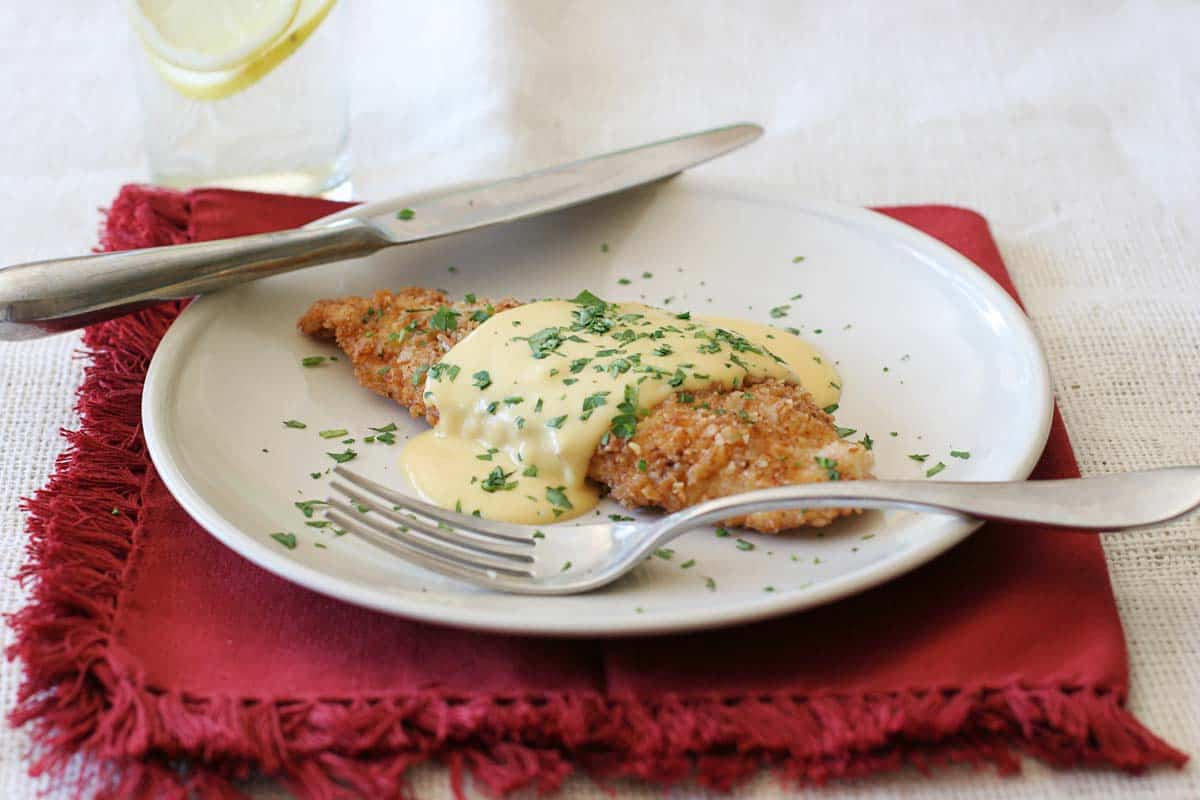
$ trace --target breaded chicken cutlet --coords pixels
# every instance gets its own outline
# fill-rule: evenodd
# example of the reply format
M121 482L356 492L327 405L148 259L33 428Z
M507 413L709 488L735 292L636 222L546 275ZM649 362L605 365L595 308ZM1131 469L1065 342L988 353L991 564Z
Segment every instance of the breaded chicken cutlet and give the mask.
M863 445L839 438L831 416L818 408L804 388L771 378L732 388L715 387L692 393L686 404L674 396L648 410L631 438L607 437L590 460L588 477L608 487L612 497L628 507L658 507L672 512L720 496L787 484L871 478L872 456ZM379 291L372 296L316 301L297 323L301 332L333 341L349 356L360 384L407 407L412 414L436 425L437 408L424 403L424 376L454 345L493 314L522 304L513 298L491 301L469 297L472 302L453 302L441 291L412 287L395 292ZM803 526L820 527L856 510L819 508L755 513L729 522L767 533ZM438 308L458 312L453 327L439 324Z

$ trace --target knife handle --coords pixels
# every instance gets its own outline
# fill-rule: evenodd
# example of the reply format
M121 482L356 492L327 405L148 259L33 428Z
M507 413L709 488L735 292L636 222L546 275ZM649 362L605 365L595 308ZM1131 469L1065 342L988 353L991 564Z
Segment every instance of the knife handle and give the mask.
M166 247L151 248L26 263L0 269L0 340L29 339L77 328L124 315L158 301L185 298L252 280L328 262L364 256L393 243L370 223L352 218L314 227Z

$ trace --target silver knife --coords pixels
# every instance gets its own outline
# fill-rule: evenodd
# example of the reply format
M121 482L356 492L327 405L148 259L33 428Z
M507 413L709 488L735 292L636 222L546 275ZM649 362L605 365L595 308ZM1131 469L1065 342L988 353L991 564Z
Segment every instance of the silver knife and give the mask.
M77 328L119 316L162 300L184 298L281 273L339 260L361 257L390 246L426 240L547 213L652 182L717 157L757 139L764 130L755 124L737 124L656 142L465 189L395 199L384 206L390 210L367 217L352 217L299 229L197 243L26 263L0 269L0 340L28 339Z

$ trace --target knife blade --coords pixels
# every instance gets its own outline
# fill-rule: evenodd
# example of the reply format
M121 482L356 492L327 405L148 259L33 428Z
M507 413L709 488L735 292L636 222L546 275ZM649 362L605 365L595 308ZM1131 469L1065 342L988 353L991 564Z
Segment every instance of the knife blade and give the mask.
M0 269L0 340L29 339L84 326L130 313L156 301L183 298L302 268L370 254L382 248L451 235L555 211L662 179L746 145L762 135L762 127L744 123L693 133L484 184L371 204L369 215L343 217L293 230L197 243L26 263Z

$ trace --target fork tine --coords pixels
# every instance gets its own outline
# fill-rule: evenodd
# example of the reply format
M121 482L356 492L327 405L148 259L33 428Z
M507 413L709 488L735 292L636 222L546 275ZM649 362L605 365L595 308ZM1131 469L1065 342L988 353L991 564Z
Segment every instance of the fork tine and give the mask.
M329 508L336 511L343 517L358 517L358 524L390 540L404 542L432 554L486 571L501 572L516 575L532 575L527 569L533 559L522 560L463 546L444 535L438 535L406 522L396 527L390 527L361 513L339 499L330 497Z
M364 492L360 492L346 486L335 480L331 484L331 489L344 495L352 502L371 508L372 512L401 525L415 528L433 537L489 555L508 557L520 562L528 563L533 560L530 546L513 544L507 540L485 535L478 535L468 528L452 527L440 522L435 525L412 514L403 514L378 506L376 501Z
M380 533L375 529L336 511L325 511L325 517L330 521L387 553L408 562L437 573L480 585L492 585L491 575L497 575L505 582L512 582L518 579L529 579L529 574L506 570L494 570L489 573L489 569L448 557L404 540L393 539Z
M466 529L477 534L505 540L523 545L531 546L535 543L530 536L522 533L519 526L494 522L471 516L448 511L408 496L339 465L332 472L358 488L369 492L391 504L453 526L460 529Z

